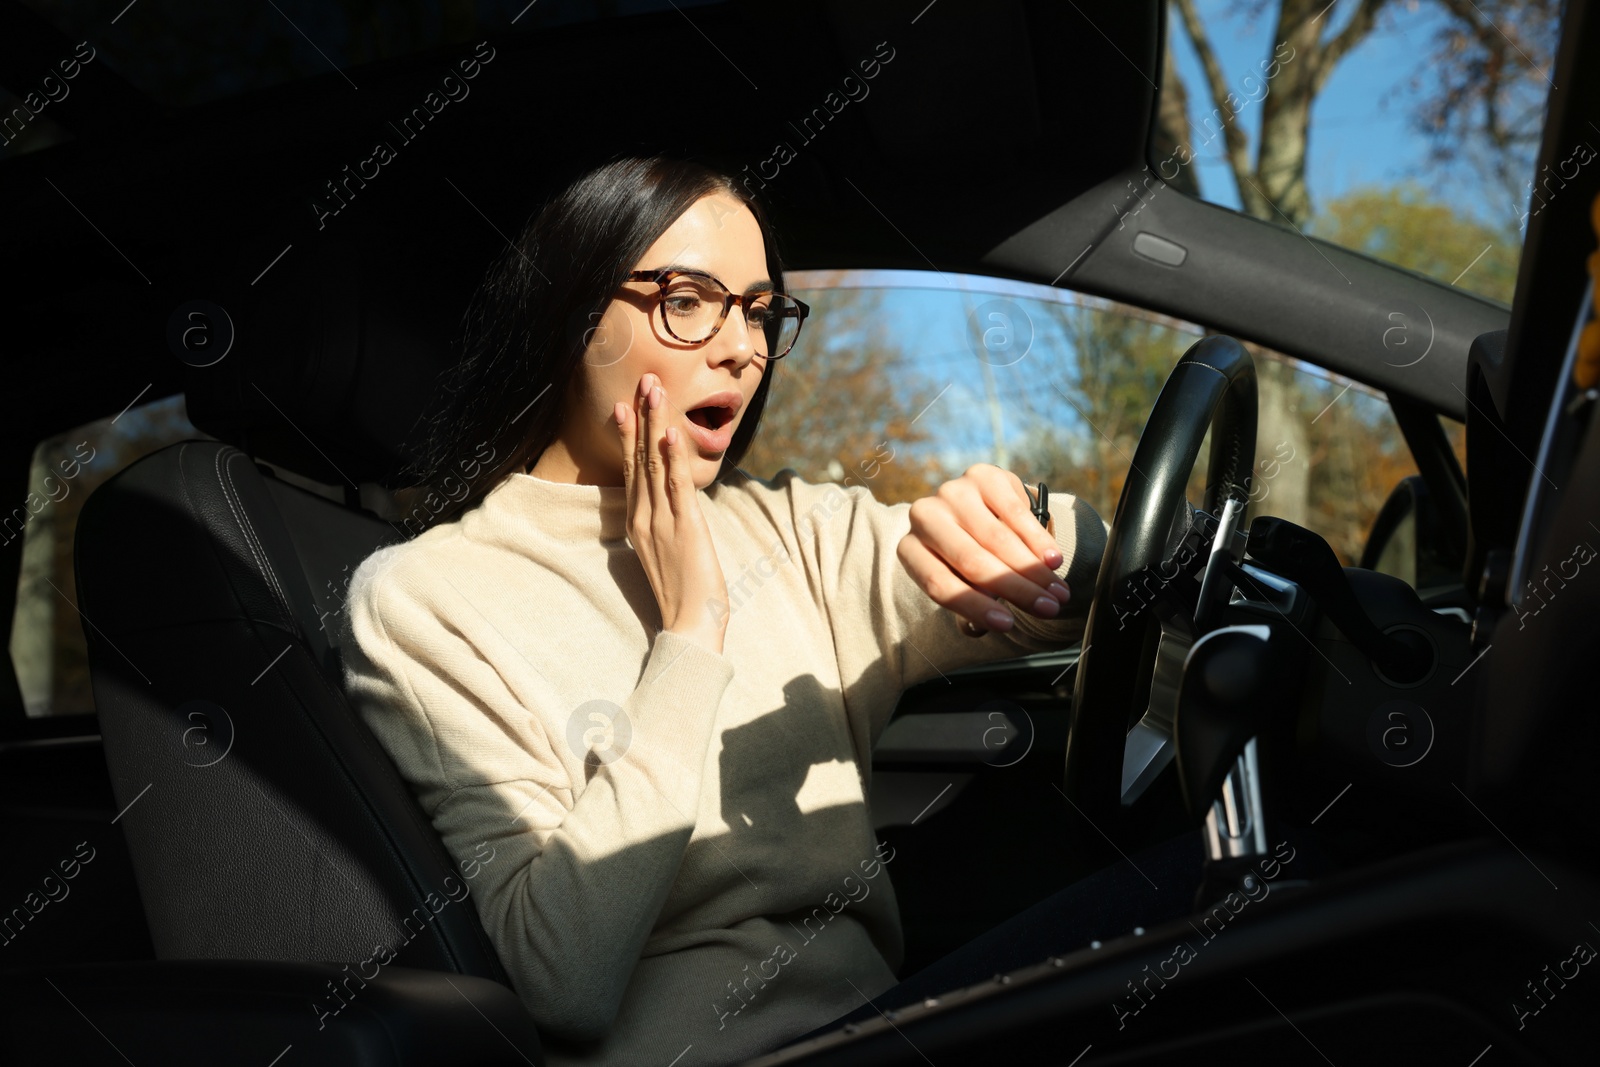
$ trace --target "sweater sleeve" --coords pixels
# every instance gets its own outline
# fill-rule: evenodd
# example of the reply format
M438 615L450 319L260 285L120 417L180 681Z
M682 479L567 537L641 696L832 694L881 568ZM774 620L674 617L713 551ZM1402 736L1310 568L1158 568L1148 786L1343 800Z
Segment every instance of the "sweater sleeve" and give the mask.
M867 487L809 484L786 468L771 483L785 492L803 555L814 568L834 639L849 712L859 729L858 744L867 753L882 731L904 689L962 667L1061 648L1081 639L1106 540L1107 528L1090 504L1069 493L1052 491L1049 498L1055 537L1064 561L1055 572L1072 592L1060 616L1044 620L1019 607L1011 607L1016 622L1011 630L972 638L961 629L961 618L937 604L915 581L898 558L898 543L910 531L909 503L886 505L876 500Z
M728 659L670 630L655 634L636 687L620 705L589 703L553 689L533 660L577 650L518 648L505 637L506 615L489 579L476 586L465 568L384 565L360 568L349 597L353 643L346 662L347 691L420 799L447 849L469 873L476 908L520 996L533 1007L540 1027L555 1036L580 1041L602 1037L618 1012L625 989L676 875L692 831L715 715L674 713L677 709L716 709L734 674ZM586 730L605 730L610 759L590 755Z

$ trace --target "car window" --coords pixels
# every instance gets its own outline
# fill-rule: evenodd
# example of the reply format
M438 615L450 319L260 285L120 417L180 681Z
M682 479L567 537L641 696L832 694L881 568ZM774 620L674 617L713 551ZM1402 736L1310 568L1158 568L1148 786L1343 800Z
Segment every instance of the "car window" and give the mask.
M189 424L181 394L127 409L42 440L33 449L26 498L0 518L0 541L23 539L21 568L8 648L28 717L89 713L94 710L83 627L76 607L78 600L73 567L74 534L81 507L92 491L138 458L181 440L210 438Z
M1049 286L933 271L789 271L785 286L813 308L793 352L775 365L771 397L743 468L763 478L790 466L807 480L866 485L884 503L915 500L976 463L990 463L1086 500L1110 522L1141 432L1171 367L1204 332L1195 325L1126 305ZM1326 536L1346 564L1358 560L1373 519L1393 485L1416 469L1382 394L1303 362L1252 346L1263 394L1251 504L1245 518L1276 513ZM1188 483L1189 501L1202 503L1207 446Z
M1316 4L1315 32L1307 32L1305 7L1285 2L1229 3L1202 0L1170 4L1160 106L1152 130L1147 163L1169 186L1274 224L1288 226L1510 305L1526 226L1595 153L1590 142L1561 147L1557 165L1535 175L1534 160L1549 94L1559 7L1557 0L1507 4Z

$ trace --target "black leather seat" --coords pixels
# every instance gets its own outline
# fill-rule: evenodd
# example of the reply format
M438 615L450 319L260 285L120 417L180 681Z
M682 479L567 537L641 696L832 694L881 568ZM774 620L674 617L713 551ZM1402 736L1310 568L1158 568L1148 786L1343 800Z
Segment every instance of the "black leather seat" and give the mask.
M240 330L238 346L215 367L195 370L186 395L192 423L221 440L177 443L130 465L95 492L82 509L76 536L76 574L104 748L157 958L362 962L385 946L398 964L510 982L477 916L468 880L446 852L412 793L341 690L342 592L362 558L408 533L356 505L355 484L392 478L405 457L402 441L430 394L458 308L435 291L425 302L376 280L376 257L331 244L263 298ZM352 486L343 504L275 478L258 458L320 482ZM414 317L437 308L432 322Z

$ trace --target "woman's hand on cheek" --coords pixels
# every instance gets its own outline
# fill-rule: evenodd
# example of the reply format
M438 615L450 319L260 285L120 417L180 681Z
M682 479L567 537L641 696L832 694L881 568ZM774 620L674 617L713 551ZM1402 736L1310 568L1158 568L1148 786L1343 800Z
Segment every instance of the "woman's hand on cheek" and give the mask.
M910 509L911 529L898 546L897 554L903 566L932 599L981 628L1010 630L1013 617L998 597L1044 618L1055 618L1071 594L1053 571L1063 560L1053 535L1033 515L1030 498L1018 476L987 463L969 467L961 477L943 483L934 495L915 500Z
M726 584L699 501L690 466L689 446L682 432L672 424L672 409L656 374L643 375L633 403L616 402L613 413L621 444L628 511L628 535L657 599L663 629L677 632L720 654L730 612Z

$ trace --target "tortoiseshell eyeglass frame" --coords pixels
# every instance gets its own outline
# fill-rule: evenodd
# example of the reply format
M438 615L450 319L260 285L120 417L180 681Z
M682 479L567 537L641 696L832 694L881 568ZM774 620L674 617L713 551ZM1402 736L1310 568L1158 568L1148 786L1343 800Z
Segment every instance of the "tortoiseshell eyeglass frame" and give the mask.
M658 303L662 325L673 338L681 343L699 346L709 342L720 330L733 306L738 305L745 310L747 301L766 296L781 296L796 305L792 312L785 314L799 317L795 337L782 353L764 356L768 361L782 358L790 352L810 311L808 304L788 294L767 290L746 295L735 295L715 276L703 271L676 269L632 270L626 280L655 282L660 288ZM689 276L707 279L723 290L725 294L722 311L717 323L706 337L697 341L681 338L673 331L665 313L664 300L667 288L671 281L680 276Z

